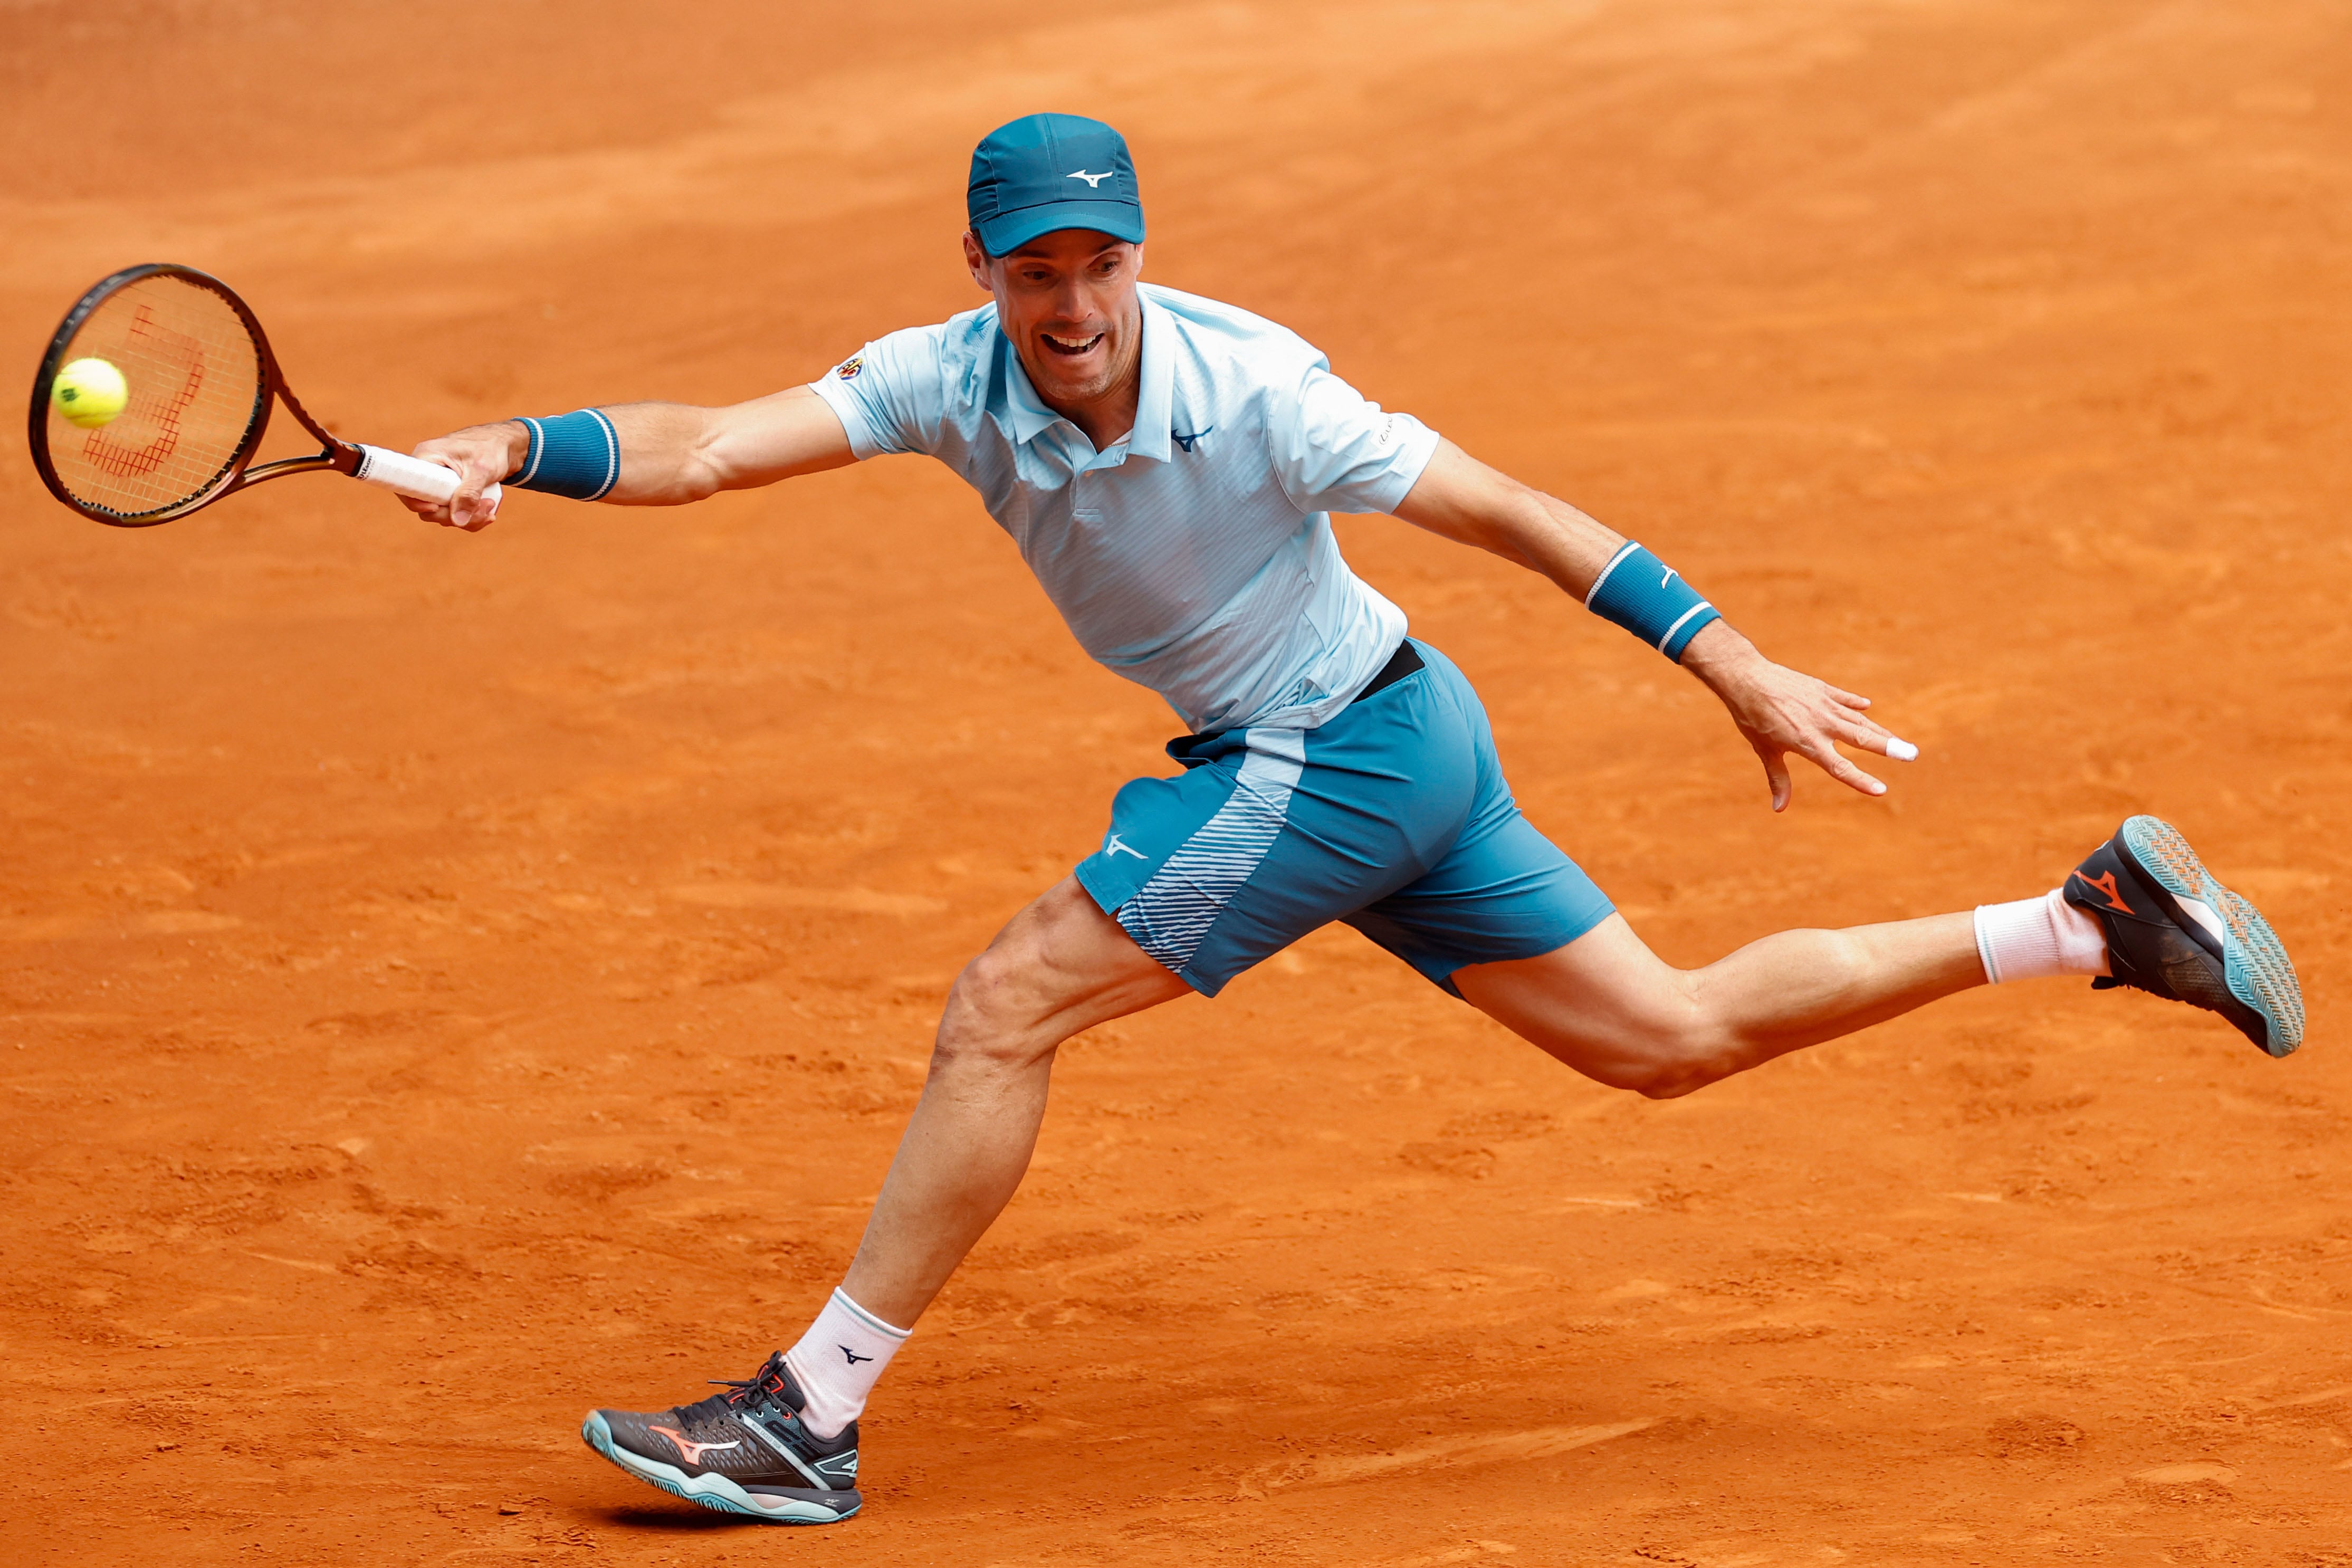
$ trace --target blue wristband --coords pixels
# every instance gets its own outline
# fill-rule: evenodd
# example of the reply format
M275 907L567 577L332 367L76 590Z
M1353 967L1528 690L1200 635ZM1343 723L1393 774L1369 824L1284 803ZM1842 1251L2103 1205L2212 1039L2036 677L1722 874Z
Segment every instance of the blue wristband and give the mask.
M1721 614L1648 550L1630 541L1606 563L1585 598L1586 608L1633 633L1676 662L1693 637L1707 624L1721 618Z
M529 448L522 466L504 482L510 486L585 500L599 500L612 489L619 478L620 457L617 433L607 416L593 407L550 418L519 417L530 436Z

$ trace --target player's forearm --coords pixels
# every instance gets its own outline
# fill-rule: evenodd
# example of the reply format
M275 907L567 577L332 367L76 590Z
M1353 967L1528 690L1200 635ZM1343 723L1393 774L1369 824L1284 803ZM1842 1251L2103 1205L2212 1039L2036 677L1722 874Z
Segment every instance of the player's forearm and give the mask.
M698 500L722 490L755 487L856 460L841 419L805 386L715 409L658 401L611 405L510 422L509 460L509 483L578 499L627 505L678 505Z
M1582 602L1601 571L1625 542L1624 537L1567 502L1529 488L1524 502L1514 510L1516 525L1508 535L1519 562L1549 578L1564 592Z
M1490 552L1544 575L1580 602L1603 567L1624 543L1623 538L1578 509L1524 484L1469 457L1450 442L1442 442L1421 478L1397 510L1397 515L1416 526Z
M604 407L600 411L612 424L619 449L619 477L602 500L618 505L679 505L703 500L725 488L728 476L714 456L715 429L720 411L669 403L647 402Z

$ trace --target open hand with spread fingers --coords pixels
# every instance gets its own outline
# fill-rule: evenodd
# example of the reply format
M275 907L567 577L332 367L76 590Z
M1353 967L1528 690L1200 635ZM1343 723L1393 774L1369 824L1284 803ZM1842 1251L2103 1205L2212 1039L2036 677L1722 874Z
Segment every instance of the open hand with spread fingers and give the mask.
M1681 662L1714 691L1764 766L1774 812L1786 810L1794 788L1787 760L1791 753L1807 758L1832 778L1861 794L1874 796L1885 794L1886 784L1857 766L1836 749L1840 743L1906 762L1916 757L1916 750L1868 716L1869 700L1769 660L1730 626L1718 621L1706 627L1691 642Z

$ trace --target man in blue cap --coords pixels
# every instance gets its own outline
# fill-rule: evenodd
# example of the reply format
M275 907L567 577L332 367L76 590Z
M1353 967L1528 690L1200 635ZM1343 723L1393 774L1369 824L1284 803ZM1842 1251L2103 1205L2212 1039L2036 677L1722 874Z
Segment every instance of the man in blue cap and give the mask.
M1090 655L1164 696L1191 731L1167 748L1182 771L1122 787L1099 850L1015 917L951 988L928 1079L848 1274L800 1341L719 1394L660 1412L593 1411L583 1436L630 1474L708 1507L778 1523L829 1523L858 1510L856 1417L897 1346L1016 1188L1034 1145L1057 1045L1090 1026L1194 991L1212 996L1237 973L1323 924L1340 920L1579 1072L1650 1096L1673 1096L1978 984L2084 974L2215 1010L2275 1057L2301 1042L2301 996L2283 948L2256 910L2214 880L2168 825L2134 816L2056 889L2034 898L1883 926L1777 933L1694 972L1657 960L1581 871L1517 812L1475 692L1339 554L1328 513L1380 510L1529 567L1682 665L1717 694L1762 763L1776 811L1788 804L1791 752L1867 795L1885 789L1835 749L1916 754L1869 717L1865 700L1770 662L1650 552L1361 397L1298 337L1246 311L1139 281L1146 227L1127 144L1102 122L1045 113L1002 126L974 153L963 253L989 306L876 341L812 384L724 409L641 404L475 427L417 447L465 481L447 508L408 503L432 520L472 530L490 521L480 494L492 482L626 504L674 504L900 451L939 458L979 490Z

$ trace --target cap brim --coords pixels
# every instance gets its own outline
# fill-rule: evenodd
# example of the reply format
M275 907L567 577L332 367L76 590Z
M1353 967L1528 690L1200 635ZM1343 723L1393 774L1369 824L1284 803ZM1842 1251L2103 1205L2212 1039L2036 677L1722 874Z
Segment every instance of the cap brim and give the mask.
M1146 234L1140 207L1126 202L1073 200L1049 203L999 215L979 224L978 232L982 244L991 257L1001 257L1044 234L1065 229L1096 230L1129 243L1142 243Z

